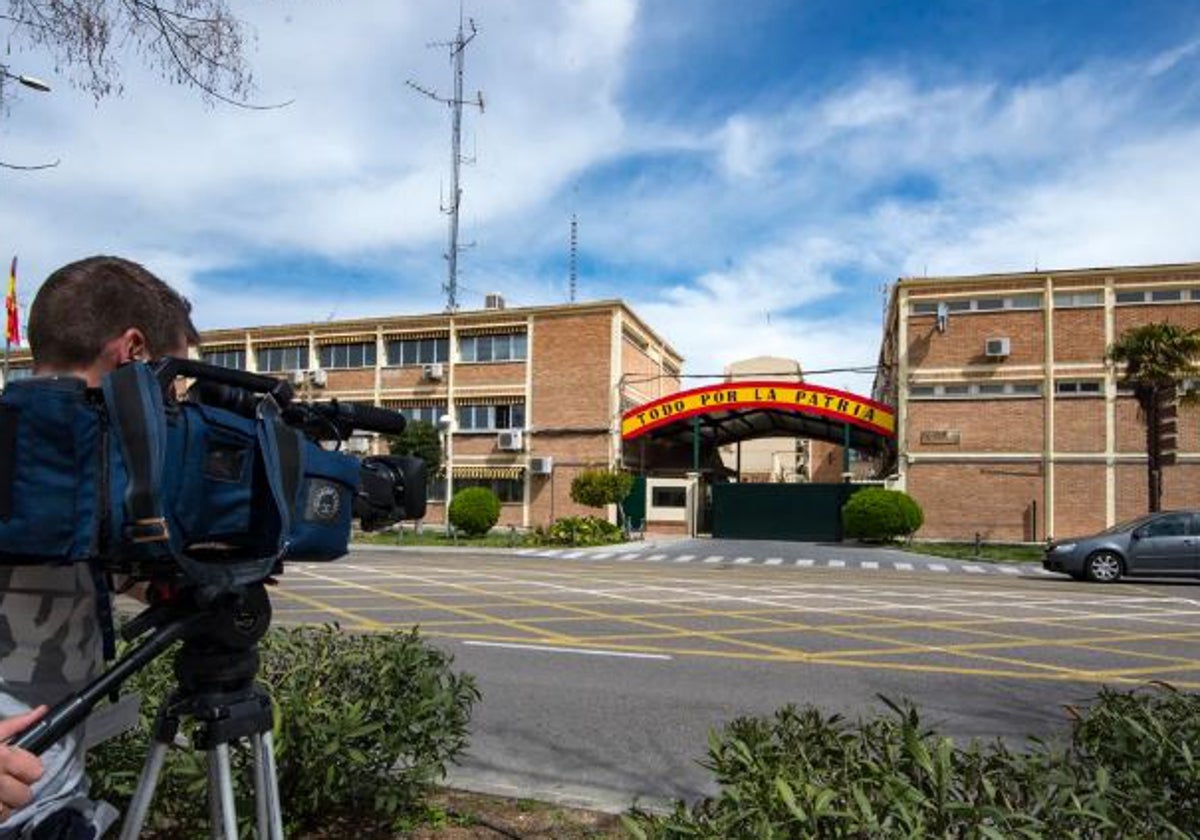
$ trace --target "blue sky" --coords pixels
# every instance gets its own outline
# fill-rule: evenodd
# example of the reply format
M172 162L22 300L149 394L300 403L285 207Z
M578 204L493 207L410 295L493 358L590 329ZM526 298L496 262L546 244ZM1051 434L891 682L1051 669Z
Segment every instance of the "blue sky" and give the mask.
M502 291L513 306L565 301L570 218L579 217L579 298L624 298L687 358L686 373L713 374L734 359L763 354L795 357L809 370L872 365L878 350L884 286L897 277L1200 260L1194 205L1200 190L1200 2L1020 0L902 2L838 0L467 0L480 33L467 52L466 89L485 91L486 113L466 113L462 242L459 282L463 308L479 308L486 292ZM355 4L293 0L268 4L233 1L256 35L251 58L261 102L294 101L286 108L255 112L204 103L191 91L165 84L132 59L125 64L123 96L94 103L44 56L16 41L5 59L13 70L43 77L55 86L49 96L9 87L8 111L0 116L0 158L19 164L61 159L58 168L38 173L0 172L0 254L20 253L22 299L57 265L91 252L119 253L142 261L192 296L202 328L441 310L447 223L438 206L449 181L449 112L404 85L409 78L445 94L452 84L447 53L424 45L453 36L458 9L446 0L359 0ZM867 390L869 374L816 376L821 384Z

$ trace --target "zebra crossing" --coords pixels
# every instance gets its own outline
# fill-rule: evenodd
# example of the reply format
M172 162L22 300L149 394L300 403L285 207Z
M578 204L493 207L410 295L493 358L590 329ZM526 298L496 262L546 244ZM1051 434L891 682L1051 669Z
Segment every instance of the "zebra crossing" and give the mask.
M691 553L674 555L661 551L653 552L636 548L570 549L548 549L530 548L517 551L520 556L593 561L605 561L737 566L767 566L777 568L877 571L890 571L914 573L1021 576L1036 576L1055 575L1034 563L987 563L914 557L905 560L889 559L852 559L772 556L756 557L740 554L729 556L718 554L703 555Z

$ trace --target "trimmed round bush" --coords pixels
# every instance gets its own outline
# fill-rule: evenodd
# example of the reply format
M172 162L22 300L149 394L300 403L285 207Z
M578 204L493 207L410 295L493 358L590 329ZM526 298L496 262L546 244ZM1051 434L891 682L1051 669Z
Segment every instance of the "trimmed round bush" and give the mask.
M500 500L492 490L482 487L467 487L454 494L449 510L449 521L454 528L468 536L483 536L498 522L500 511Z
M853 494L842 508L842 520L846 536L867 541L884 541L911 535L923 524L923 513L916 501L903 492L870 486Z

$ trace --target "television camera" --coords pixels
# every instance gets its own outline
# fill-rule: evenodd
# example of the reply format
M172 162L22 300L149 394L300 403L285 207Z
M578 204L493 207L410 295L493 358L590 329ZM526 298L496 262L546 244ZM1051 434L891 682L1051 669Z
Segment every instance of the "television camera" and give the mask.
M0 397L0 564L91 564L100 588L97 606L106 631L106 657L111 658L113 643L110 599L103 583L113 575L147 583L148 607L121 628L132 647L96 680L61 702L12 743L38 754L66 735L131 676L181 640L173 665L178 686L157 713L152 745L121 836L136 837L146 816L166 753L184 717L195 720L194 746L209 753L209 794L214 836L237 837L229 744L248 737L253 745L259 837L283 836L271 736L273 719L269 694L254 681L259 667L257 644L270 625L271 611L266 585L284 571L285 561L331 561L347 553L353 518L366 530L425 515L426 471L421 459L375 456L358 459L340 450L354 431L400 434L406 426L404 415L372 406L343 402L312 403L296 400L289 382L170 356L150 364L133 362L107 375L97 390L75 377L36 377L11 383Z

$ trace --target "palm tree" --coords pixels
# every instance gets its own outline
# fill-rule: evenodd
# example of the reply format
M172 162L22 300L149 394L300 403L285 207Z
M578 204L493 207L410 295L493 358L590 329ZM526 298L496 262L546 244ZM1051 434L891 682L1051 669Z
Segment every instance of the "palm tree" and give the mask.
M1108 349L1106 355L1111 362L1125 365L1121 382L1131 386L1146 424L1149 511L1156 512L1161 510L1163 453L1161 446L1165 421L1173 414L1180 383L1188 377L1200 376L1200 329L1186 329L1167 323L1152 323L1127 329ZM1192 392L1184 395L1183 402L1194 402L1198 394Z

